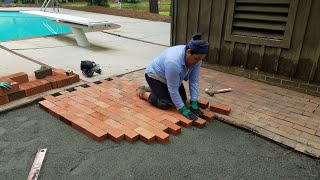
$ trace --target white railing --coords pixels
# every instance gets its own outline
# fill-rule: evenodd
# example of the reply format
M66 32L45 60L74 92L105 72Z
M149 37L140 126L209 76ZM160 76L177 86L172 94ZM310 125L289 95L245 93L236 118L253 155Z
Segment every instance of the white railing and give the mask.
M59 4L58 0L45 0L42 5L41 7L41 11L46 11L46 9L50 2L52 2L52 6L54 13L56 10L57 7L57 12L59 12Z

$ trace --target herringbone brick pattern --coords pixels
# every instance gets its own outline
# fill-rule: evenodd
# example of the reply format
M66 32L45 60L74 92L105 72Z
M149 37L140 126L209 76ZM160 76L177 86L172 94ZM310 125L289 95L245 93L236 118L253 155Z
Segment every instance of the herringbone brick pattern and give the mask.
M94 83L89 84L85 87L76 87L72 92L66 91L60 92L60 96L46 96L43 101L39 102L40 107L62 121L92 138L100 142L108 138L115 142L118 142L124 139L131 143L139 139L148 144L152 143L156 141L161 144L163 144L169 141L169 134L178 135L181 131L181 126L188 128L193 125L199 128L203 128L207 121L211 121L214 117L214 113L206 111L205 120L200 118L194 122L186 118L173 108L170 110L162 110L152 106L150 103L143 100L138 97L135 90L140 85L130 82L115 77L111 80L104 80ZM201 106L208 107L208 101L203 100Z

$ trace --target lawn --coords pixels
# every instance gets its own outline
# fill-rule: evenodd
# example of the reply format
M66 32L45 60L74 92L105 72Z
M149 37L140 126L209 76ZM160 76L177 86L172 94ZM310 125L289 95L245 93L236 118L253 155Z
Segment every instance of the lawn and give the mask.
M149 11L149 3L147 2L141 2L139 3L123 3L121 4L121 8L138 10L139 11ZM159 2L159 14L169 16L170 12L170 6L171 2ZM84 7L88 6L87 2L77 2L73 3L67 3L63 4L63 6L76 7ZM119 5L113 2L109 2L110 9L111 8L119 8Z

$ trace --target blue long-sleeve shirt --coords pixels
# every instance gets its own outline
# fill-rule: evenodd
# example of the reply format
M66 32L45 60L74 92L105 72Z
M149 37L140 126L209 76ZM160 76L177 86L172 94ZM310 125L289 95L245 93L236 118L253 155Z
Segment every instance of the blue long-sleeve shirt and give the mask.
M146 69L144 73L155 73L165 80L172 100L177 109L181 109L184 105L184 104L179 93L179 88L184 80L187 81L189 80L189 86L191 101L197 101L199 95L198 91L199 79L200 68L203 61L199 61L195 66L190 67L188 72L185 61L185 51L186 45L179 45L175 46L169 48L164 51L149 64Z

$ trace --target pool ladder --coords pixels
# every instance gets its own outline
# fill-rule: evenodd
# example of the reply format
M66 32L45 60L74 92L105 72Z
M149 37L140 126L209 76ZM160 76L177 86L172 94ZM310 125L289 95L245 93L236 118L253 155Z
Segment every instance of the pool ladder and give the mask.
M58 0L45 0L42 5L41 7L41 11L46 11L46 9L50 2L52 1L52 6L54 13L56 10L57 7L57 12L59 12L59 4Z

